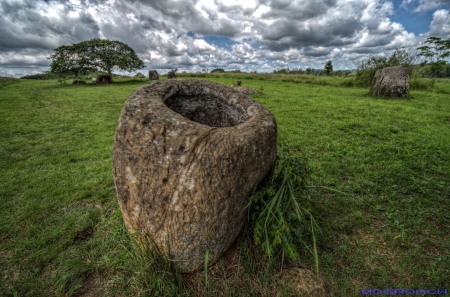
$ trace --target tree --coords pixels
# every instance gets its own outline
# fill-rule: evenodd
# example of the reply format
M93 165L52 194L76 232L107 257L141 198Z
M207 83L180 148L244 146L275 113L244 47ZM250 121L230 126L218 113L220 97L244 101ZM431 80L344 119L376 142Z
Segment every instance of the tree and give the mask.
M222 73L226 71L222 68L216 68L212 70L211 73L220 72Z
M324 70L328 76L331 75L332 71L333 73L333 67L331 59L330 61L327 61L324 67Z
M441 38L437 37L430 37L422 44L430 44L426 45L416 48L420 51L419 55L425 57L430 58L431 62L435 62L440 63L438 62L443 61L446 57L450 56L450 39L446 40L442 40Z
M429 44L416 48L420 51L419 55L430 59L431 61L429 64L429 71L428 75L435 77L443 77L447 76L447 70L445 58L450 57L450 39L444 40L438 37L430 37L422 44Z
M94 71L101 70L107 72L112 82L112 70L115 68L126 71L132 71L145 67L144 63L136 54L133 49L126 44L119 41L112 41L110 40L97 38L66 46L61 46L55 49L55 53L48 58L52 60L50 67L50 71L59 75L75 74L77 76L81 73L88 71Z

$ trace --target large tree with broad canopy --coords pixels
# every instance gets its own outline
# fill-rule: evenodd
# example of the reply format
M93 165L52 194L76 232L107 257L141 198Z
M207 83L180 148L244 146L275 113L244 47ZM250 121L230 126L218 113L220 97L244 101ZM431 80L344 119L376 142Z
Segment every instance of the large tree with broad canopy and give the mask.
M126 44L119 41L113 41L105 39L94 38L90 40L67 46L64 45L54 49L55 53L48 58L52 60L50 67L50 71L60 75L69 74L73 74L77 75L86 71L101 70L107 72L112 81L112 71L114 68L126 71L131 71L145 67L144 62L138 57L133 49Z

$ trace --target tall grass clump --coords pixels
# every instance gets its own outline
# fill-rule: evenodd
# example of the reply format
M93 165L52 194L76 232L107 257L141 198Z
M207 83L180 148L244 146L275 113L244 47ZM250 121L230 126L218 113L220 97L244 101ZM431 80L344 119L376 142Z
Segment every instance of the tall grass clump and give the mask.
M277 157L275 168L264 184L254 191L249 204L249 217L253 232L253 240L256 245L260 246L265 253L270 257L276 255L286 256L293 260L297 259L299 255L297 248L304 245L314 256L316 274L318 271L318 258L315 241L315 230L317 226L309 210L311 206L306 192L306 188L309 183L309 176L306 165L302 157L296 152L292 153L288 150L281 147L281 151ZM310 232L311 240L307 239L305 234Z
M410 81L410 89L415 90L427 91L431 91L433 90L435 86L436 80L433 78L430 79L426 78L413 77Z
M173 262L170 257L162 253L150 236L134 234L129 234L124 225L122 225L120 238L124 239L118 243L119 250L121 255L121 260L113 265L116 269L115 278L113 284L109 290L108 295L114 295L119 294L125 290L131 296L180 296L185 288L181 274L173 266ZM118 289L116 292L115 287Z

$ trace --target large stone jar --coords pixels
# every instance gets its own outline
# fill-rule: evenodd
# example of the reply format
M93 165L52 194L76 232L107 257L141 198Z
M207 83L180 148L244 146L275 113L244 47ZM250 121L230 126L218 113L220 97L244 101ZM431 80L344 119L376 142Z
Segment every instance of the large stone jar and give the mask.
M194 80L166 80L153 82L137 89L126 101L116 128L113 152L113 174L120 207L127 229L131 232L149 236L164 254L169 254L175 267L182 272L190 272L203 268L206 250L209 250L209 264L216 262L236 238L246 218L246 207L252 190L271 170L276 160L277 140L277 127L273 115L258 102L230 88L213 82Z
M377 70L371 84L370 93L379 97L401 98L409 94L409 76L407 67L396 66L394 67L389 67Z

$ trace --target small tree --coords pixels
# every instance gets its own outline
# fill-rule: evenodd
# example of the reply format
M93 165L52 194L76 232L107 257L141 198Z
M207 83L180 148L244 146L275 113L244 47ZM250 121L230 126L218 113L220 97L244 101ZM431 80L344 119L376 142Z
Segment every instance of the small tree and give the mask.
M422 44L428 44L430 45L425 45L417 48L420 52L419 55L430 59L432 63L433 62L437 62L442 61L447 57L450 56L450 39L446 40L442 40L441 38L435 37L430 37Z
M330 61L327 61L324 67L324 70L326 74L326 75L330 76L333 71L333 67L331 59Z
M112 82L112 70L115 68L126 71L132 71L145 67L143 61L139 58L131 47L122 42L96 38L67 46L61 46L55 49L55 53L48 58L52 60L50 67L50 71L61 76L74 73L77 77L81 72L100 70L107 72Z
M430 59L432 63L429 63L429 75L435 77L446 77L446 63L445 58L450 57L450 39L446 40L436 37L430 37L422 44L429 44L416 48L420 51L419 55Z

